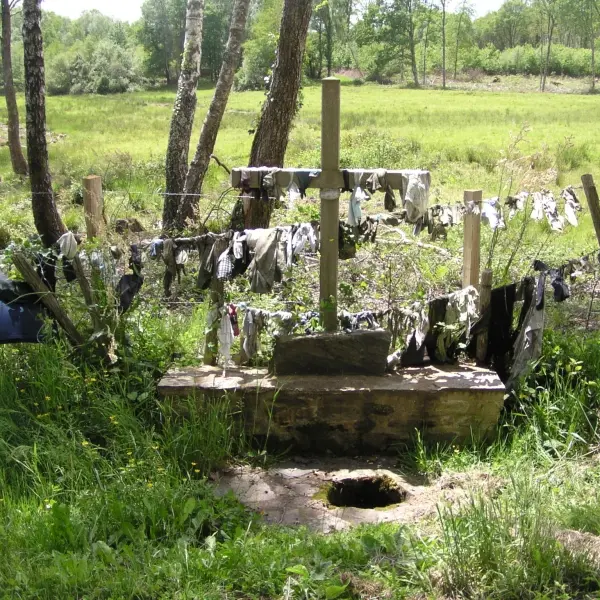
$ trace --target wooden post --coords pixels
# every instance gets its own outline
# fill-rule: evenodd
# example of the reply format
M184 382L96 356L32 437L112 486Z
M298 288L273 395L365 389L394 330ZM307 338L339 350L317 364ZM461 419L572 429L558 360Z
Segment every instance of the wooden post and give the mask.
M13 256L13 263L24 279L31 287L35 293L39 294L41 302L50 310L60 325L74 344L80 346L84 344L83 338L59 303L54 293L46 286L33 267L25 255L20 252L15 252Z
M333 332L338 329L337 308L338 268L339 246L339 200L340 194L339 187L334 187L334 181L339 177L340 135L340 101L341 89L340 80L335 78L325 78L322 83L322 118L321 163L323 182L331 181L331 187L325 187L321 190L320 281L320 304L321 322L326 331Z
M83 193L84 211L87 235L88 239L99 237L104 233L104 219L103 206L102 183L101 176L88 176L83 179Z
M480 255L481 206L482 200L482 190L464 192L464 202L467 209L464 221L464 252L463 275L463 288L473 286L479 289Z
M208 327L205 335L204 354L203 361L205 365L216 366L218 358L218 347L219 343L218 336L218 332L220 325L220 316L217 316L215 321L211 325L210 330ZM208 315L215 314L223 307L225 298L224 289L224 282L217 279L215 270L211 283L209 299L209 311ZM218 238L215 242L213 252L215 257L219 257L227 248L230 242L225 238Z
M595 186L592 174L584 174L581 178L590 211L592 218L595 231L599 243L600 245L600 203L598 193Z
M480 306L480 314L483 316L488 309L491 303L493 272L489 269L484 269L481 275ZM476 356L478 363L484 363L487 355L489 323L484 331L477 336Z

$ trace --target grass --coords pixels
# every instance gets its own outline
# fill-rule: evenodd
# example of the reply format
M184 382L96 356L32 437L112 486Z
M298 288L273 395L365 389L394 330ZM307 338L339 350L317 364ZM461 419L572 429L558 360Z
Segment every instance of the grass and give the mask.
M268 527L230 496L218 498L208 476L224 464L266 458L239 430L239 408L227 398L205 402L201 411L195 398L174 406L158 399L155 381L168 366L196 363L203 339L206 307L186 282L177 292L180 305L164 306L160 301L160 265L147 264L143 300L126 318L120 363L105 371L84 363L59 342L31 347L0 347L0 598L173 599L368 598L529 598L538 600L599 597L600 567L591 555L569 549L557 536L565 527L600 536L598 436L600 336L583 330L563 309L549 308L553 330L546 335L544 355L517 393L507 398L505 413L493 444L429 446L417 439L414 447L398 454L398 467L412 475L433 479L446 474L485 472L491 481L487 490L472 490L460 505L440 503L436 517L406 526L387 524L322 536L301 528ZM592 171L600 158L595 101L591 96L408 90L367 86L343 86L343 166L427 167L433 171L433 199L459 201L465 188L482 187L486 196L497 195L501 176L508 177L513 166L497 167L498 158L528 156L536 178L556 167L550 187L577 182L583 171ZM81 208L71 201L80 194L80 177L94 171L104 177L108 216L136 216L150 227L159 216L164 154L174 93L161 91L110 97L48 98L48 127L68 137L49 149L62 212L71 227L82 227ZM417 247L380 245L362 247L358 261L344 261L340 267L342 308L404 303L455 287L460 277L460 262ZM483 228L484 257L490 248L497 281L501 279L514 248L521 249L506 271L509 279L526 274L535 255L554 264L597 247L590 218L586 213L580 228L550 235L545 224L528 223L522 240L520 217L496 239ZM262 93L233 94L215 154L230 165L245 165ZM6 148L0 152L0 222L14 239L30 235L32 227L26 188L10 175ZM303 89L303 106L290 138L289 165L317 165L319 157L319 89ZM315 306L316 270L302 263L276 298L251 297L242 278L227 285L228 298L274 308L285 302ZM277 223L318 217L318 207L307 201L292 213L276 212ZM221 170L211 166L206 202L227 186ZM462 245L462 230L457 226L441 244L457 257ZM526 121L531 129L517 149L508 132L518 135ZM206 109L212 92L199 90L199 116ZM381 210L375 198L367 212Z
M473 491L460 506L440 504L435 520L407 526L383 524L330 535L315 534L301 528L281 528L263 525L231 497L217 498L204 476L226 457L243 459L249 447L235 430L234 408L224 399L197 418L192 413L188 427L173 427L173 408L156 400L150 371L135 369L125 376L75 368L66 350L58 346L0 349L0 543L3 549L0 576L3 598L274 598L287 597L322 598L594 598L600 588L600 570L588 555L571 552L555 539L557 530L567 527L599 534L598 491L600 464L588 453L597 443L596 426L581 418L580 402L593 415L600 403L594 390L598 369L598 338L559 345L549 338L543 364L529 383L543 377L548 398L531 395L516 416L507 417L497 442L486 448L426 448L421 444L402 460L412 457L412 470L432 475L486 466L497 482L488 493ZM579 444L565 444L564 431L580 434ZM566 387L579 401L562 402ZM539 414L543 410L547 427L540 427Z

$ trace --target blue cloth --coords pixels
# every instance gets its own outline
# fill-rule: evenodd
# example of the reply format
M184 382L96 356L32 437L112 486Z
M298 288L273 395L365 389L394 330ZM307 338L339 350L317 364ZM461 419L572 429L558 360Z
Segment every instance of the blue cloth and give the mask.
M43 309L40 305L15 303L7 304L0 302L0 344L29 343L40 343L42 340L42 332L44 324L43 317Z

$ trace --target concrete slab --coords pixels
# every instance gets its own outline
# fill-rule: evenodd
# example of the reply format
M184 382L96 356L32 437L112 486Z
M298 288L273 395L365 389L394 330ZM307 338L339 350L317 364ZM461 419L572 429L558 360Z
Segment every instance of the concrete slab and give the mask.
M504 400L505 387L496 374L486 369L464 366L431 366L404 369L397 373L380 376L351 375L308 375L270 376L266 369L236 368L223 372L221 368L207 366L170 371L159 384L159 393L168 398L197 397L199 402L226 395L240 402L247 432L262 442L267 438L271 447L292 448L315 453L331 452L342 455L372 452L394 452L413 441L417 429L427 441L449 442L456 441L460 443L493 434Z

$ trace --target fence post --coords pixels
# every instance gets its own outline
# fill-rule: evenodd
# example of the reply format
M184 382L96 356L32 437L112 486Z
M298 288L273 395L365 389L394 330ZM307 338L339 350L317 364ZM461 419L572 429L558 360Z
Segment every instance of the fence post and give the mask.
M592 218L595 231L599 243L600 245L600 203L598 193L595 186L592 174L586 174L581 177L581 179L583 186Z
M337 304L338 271L339 249L339 201L340 193L339 188L321 188L320 283L320 310L322 324L326 331L333 332L338 329ZM341 84L339 79L333 78L327 78L322 81L322 115L321 166L322 174L327 177L331 174L339 172L340 138L340 106Z
M206 331L205 338L203 361L204 365L215 366L217 363L219 342L218 337L218 333L220 325L220 318L219 311L223 308L225 300L224 282L217 279L215 266L210 288L208 318L214 318L214 320ZM215 265L217 259L227 248L229 244L229 240L224 237L215 239L213 253L215 257Z
M464 222L463 281L463 288L470 286L475 286L479 291L480 255L481 206L482 200L482 190L464 191L464 202L467 209Z
M482 317L488 309L491 303L493 272L489 269L483 269L481 276L480 303L480 313ZM487 325L482 333L477 336L476 349L476 358L479 363L484 363L487 355L489 325Z
M86 226L87 238L92 239L96 237L100 237L104 232L104 215L103 206L102 183L101 177L92 175L83 178L83 195L84 211Z

